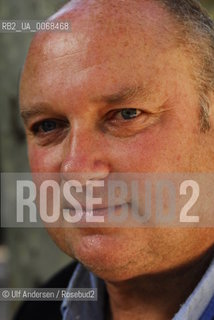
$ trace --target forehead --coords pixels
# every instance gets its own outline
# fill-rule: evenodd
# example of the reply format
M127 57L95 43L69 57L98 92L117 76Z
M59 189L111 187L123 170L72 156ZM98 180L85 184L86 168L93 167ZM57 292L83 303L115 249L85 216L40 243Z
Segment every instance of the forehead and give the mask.
M109 45L113 47L118 44L125 42L127 45L127 40L133 44L141 43L155 42L156 46L170 45L173 39L174 27L172 18L167 11L160 7L154 1L119 0L115 3L111 1L97 1L94 2L90 1L85 1L77 2L76 6L67 5L67 8L50 18L52 20L62 19L71 23L72 32L67 34L45 33L41 33L36 36L30 48L29 54L35 51L45 58L61 54L65 49L62 45L63 41L66 42L68 53L71 49L75 50L75 43L87 48L89 44L94 47Z
M49 19L53 20L62 19L70 22L72 29L70 33L39 33L35 38L31 45L28 56L34 60L39 56L39 59L44 61L50 59L58 58L70 54L78 54L85 53L87 49L87 59L92 54L96 60L103 57L106 60L106 55L111 56L115 51L121 53L125 47L132 49L132 54L140 48L145 52L149 45L152 46L153 51L174 45L173 36L174 29L172 21L172 17L169 17L168 13L160 7L154 1L118 0L116 3L110 0L98 0L96 1L73 1L67 5L64 9Z
M21 100L29 87L36 89L49 86L56 85L65 89L72 85L77 88L89 80L94 82L96 88L98 83L101 90L108 90L108 85L113 86L122 85L121 81L126 83L140 80L146 74L148 83L155 74L160 73L160 69L165 69L169 56L172 61L175 54L177 62L181 58L172 35L174 30L171 20L164 10L151 1L132 1L119 1L115 4L110 1L99 1L95 2L87 1L81 1L71 8L65 8L63 12L55 15L53 19L61 18L71 21L72 29L71 33L43 33L37 35L30 48L22 77L21 89Z

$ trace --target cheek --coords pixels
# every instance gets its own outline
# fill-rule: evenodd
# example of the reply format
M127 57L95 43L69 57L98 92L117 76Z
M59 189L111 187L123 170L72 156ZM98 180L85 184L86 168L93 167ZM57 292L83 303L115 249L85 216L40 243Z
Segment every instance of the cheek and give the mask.
M60 168L61 159L62 155L62 151L60 146L54 146L50 148L43 147L39 146L36 146L30 143L29 142L28 147L29 161L32 173L33 172L59 172Z
M116 146L112 147L114 154L111 158L117 159L118 168L114 168L118 171L129 172L169 172L179 170L189 170L191 159L196 142L195 139L195 135L189 130L185 130L185 128L171 119L170 121L166 121L155 127L150 128L149 130L145 131L126 141L122 142Z
M118 164L118 168L114 168L120 172L149 172L156 171L158 167L162 166L163 167L169 158L171 152L170 151L172 148L171 143L167 137L159 130L150 130L150 131L139 134L137 136L130 140L117 145L118 146L111 149L114 150L114 154L112 154L113 162ZM173 148L176 148L174 141L173 143Z

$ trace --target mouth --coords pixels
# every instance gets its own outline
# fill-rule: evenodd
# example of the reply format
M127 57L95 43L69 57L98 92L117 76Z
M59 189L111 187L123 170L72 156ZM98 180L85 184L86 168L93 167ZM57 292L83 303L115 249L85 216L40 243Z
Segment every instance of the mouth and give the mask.
M128 202L123 204L119 204L114 206L110 206L102 207L94 206L92 210L87 210L89 209L83 206L82 205L82 209L73 209L75 208L68 206L70 207L64 206L63 211L70 215L71 219L75 225L79 227L80 226L85 227L86 225L91 226L95 226L99 225L100 227L105 225L105 226L109 225L110 220L109 219L110 215L114 215L116 217L120 215L123 211L124 206L129 206Z

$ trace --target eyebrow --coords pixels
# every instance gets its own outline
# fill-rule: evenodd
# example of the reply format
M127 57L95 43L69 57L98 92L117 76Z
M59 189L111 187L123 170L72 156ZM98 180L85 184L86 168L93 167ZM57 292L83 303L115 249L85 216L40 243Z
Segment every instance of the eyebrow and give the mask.
M117 105L123 103L128 102L140 96L146 97L147 96L145 91L143 87L139 86L134 86L132 87L126 87L112 94L102 95L98 97L91 99L92 102L99 103L104 103L108 105ZM20 113L22 118L24 122L25 123L35 116L39 116L51 111L52 107L47 103L40 102L40 103L33 104L31 107L23 107L19 108L21 109Z
M46 112L50 112L51 106L46 103L37 103L33 105L32 106L32 107L28 109L29 108L19 108L21 109L20 113L22 118L25 123L31 118L45 114Z
M139 86L134 86L132 87L127 87L123 88L117 92L112 94L107 95L103 95L99 97L92 99L92 101L97 102L103 102L107 104L114 105L130 101L131 100L138 97L138 96L142 96L146 97L146 93L143 87Z

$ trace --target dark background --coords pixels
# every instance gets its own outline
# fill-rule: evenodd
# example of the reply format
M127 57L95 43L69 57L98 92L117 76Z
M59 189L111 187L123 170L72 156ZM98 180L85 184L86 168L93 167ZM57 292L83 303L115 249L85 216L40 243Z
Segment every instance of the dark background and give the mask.
M31 39L33 35L29 33L10 33L5 34L1 33L0 38L0 118L1 122L0 159L0 168L1 172L29 172L25 138L22 124L19 117L18 108L18 83L21 70ZM36 287L64 265L71 259L61 252L51 240L44 229L2 229L0 231L0 287ZM0 0L0 19L44 19L51 15L67 1L59 0ZM0 320L9 320L17 307L17 303L0 303ZM214 0L205 0L201 2L210 12L214 17Z

